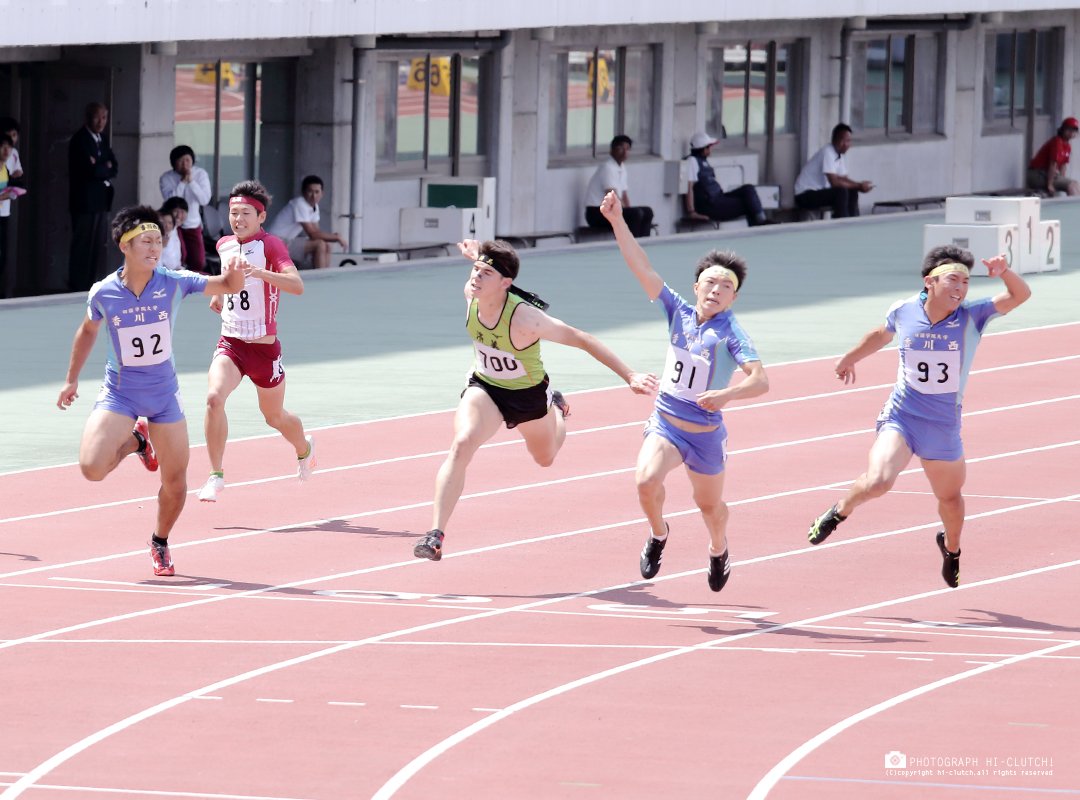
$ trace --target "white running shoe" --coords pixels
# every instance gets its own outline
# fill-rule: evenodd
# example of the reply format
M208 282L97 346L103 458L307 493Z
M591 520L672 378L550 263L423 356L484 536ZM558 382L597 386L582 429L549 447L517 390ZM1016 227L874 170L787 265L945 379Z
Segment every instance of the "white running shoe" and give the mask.
M198 497L201 502L216 502L218 495L225 489L225 483L223 478L215 475L211 475L199 493Z
M307 481L312 477L317 463L313 438L309 435L306 439L308 446L308 453L306 457L298 460L298 469L297 474L300 481Z

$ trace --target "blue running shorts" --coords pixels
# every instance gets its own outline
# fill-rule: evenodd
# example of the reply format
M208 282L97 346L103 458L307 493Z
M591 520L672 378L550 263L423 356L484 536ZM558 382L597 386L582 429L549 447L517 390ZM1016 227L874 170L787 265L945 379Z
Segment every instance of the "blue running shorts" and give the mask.
M727 435L726 427L722 422L716 430L707 432L695 433L682 430L669 423L658 411L654 412L645 424L644 437L654 434L663 438L677 448L687 468L694 472L707 475L719 474L725 470Z

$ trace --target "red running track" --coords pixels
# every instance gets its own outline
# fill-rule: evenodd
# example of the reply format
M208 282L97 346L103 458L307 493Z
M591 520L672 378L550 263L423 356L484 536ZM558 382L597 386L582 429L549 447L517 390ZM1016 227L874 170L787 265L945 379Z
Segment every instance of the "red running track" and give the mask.
M411 558L412 540L429 526L431 484L450 435L451 414L442 413L318 431L321 467L315 482L300 486L289 474L290 448L273 438L234 442L228 452L229 487L215 506L190 502L174 535L175 578L153 578L143 542L153 513L154 480L132 458L103 484L88 484L73 466L2 476L0 674L5 690L0 725L0 786L7 797L382 798L571 797L986 798L1080 794L1080 727L1072 711L1080 666L1075 605L1080 543L1075 533L1080 435L1080 325L986 337L969 384L965 415L968 512L961 589L950 590L940 581L935 504L920 470L911 468L888 496L863 507L822 547L806 546L805 529L863 467L874 421L895 371L895 352L880 353L861 366L856 388L837 385L828 360L772 367L770 394L729 411L732 580L720 595L705 586L706 537L681 473L667 482L673 536L657 580L640 581L636 559L645 534L631 472L650 403L623 390L577 394L567 443L555 467L539 470L515 438L504 434L477 455L440 564ZM197 487L207 464L196 448L189 481Z

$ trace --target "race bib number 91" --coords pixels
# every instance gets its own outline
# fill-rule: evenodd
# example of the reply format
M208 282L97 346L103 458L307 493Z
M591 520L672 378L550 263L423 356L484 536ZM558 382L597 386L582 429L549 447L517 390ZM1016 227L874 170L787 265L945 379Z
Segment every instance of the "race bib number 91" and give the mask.
M475 371L485 376L500 380L512 379L526 376L526 370L514 357L509 354L478 342L474 342L475 352Z
M171 338L168 320L162 320L154 323L120 328L117 331L120 347L121 363L127 367L145 367L161 363L171 358Z
M960 375L960 351L925 351L909 350L905 352L904 364L905 376L907 384L922 394L942 394L958 391Z
M710 363L704 358L681 348L670 347L668 353L661 381L661 390L677 397L696 403L697 396L706 390L710 373Z

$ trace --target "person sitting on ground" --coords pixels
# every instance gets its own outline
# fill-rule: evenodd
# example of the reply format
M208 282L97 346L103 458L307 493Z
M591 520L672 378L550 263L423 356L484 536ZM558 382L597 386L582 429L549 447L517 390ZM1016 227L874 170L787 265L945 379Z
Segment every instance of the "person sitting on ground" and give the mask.
M1064 120L1053 137L1043 144L1029 164L1027 172L1027 186L1031 189L1043 193L1052 198L1058 190L1070 196L1080 195L1080 183L1065 176L1071 154L1070 140L1074 138L1080 129L1080 124L1075 117L1069 117Z
M745 184L726 193L717 180L713 169L707 160L713 146L718 140L703 132L696 132L690 142L691 153L688 157L688 185L685 197L685 210L687 219L699 220L728 221L744 215L750 226L769 224L754 186L750 184Z
M611 226L600 210L601 203L608 192L614 191L620 200L622 208L622 215L633 236L640 238L650 236L654 212L649 206L631 206L628 194L627 172L624 165L632 146L631 137L621 134L612 139L610 147L610 157L596 169L587 186L585 198L585 218L589 227L601 230L611 230Z
M308 175L302 180L301 195L293 198L275 217L269 228L271 234L283 240L294 263L300 267L322 269L330 266L330 242L336 242L347 252L347 242L339 233L323 231L319 226L320 214L318 204L324 194L324 184L321 178L315 175Z
M850 148L852 140L852 129L844 123L839 123L833 128L830 143L821 148L810 158L797 177L794 188L796 207L810 211L830 207L834 218L859 216L859 194L871 191L875 187L871 181L856 181L848 177L847 167L844 156Z

